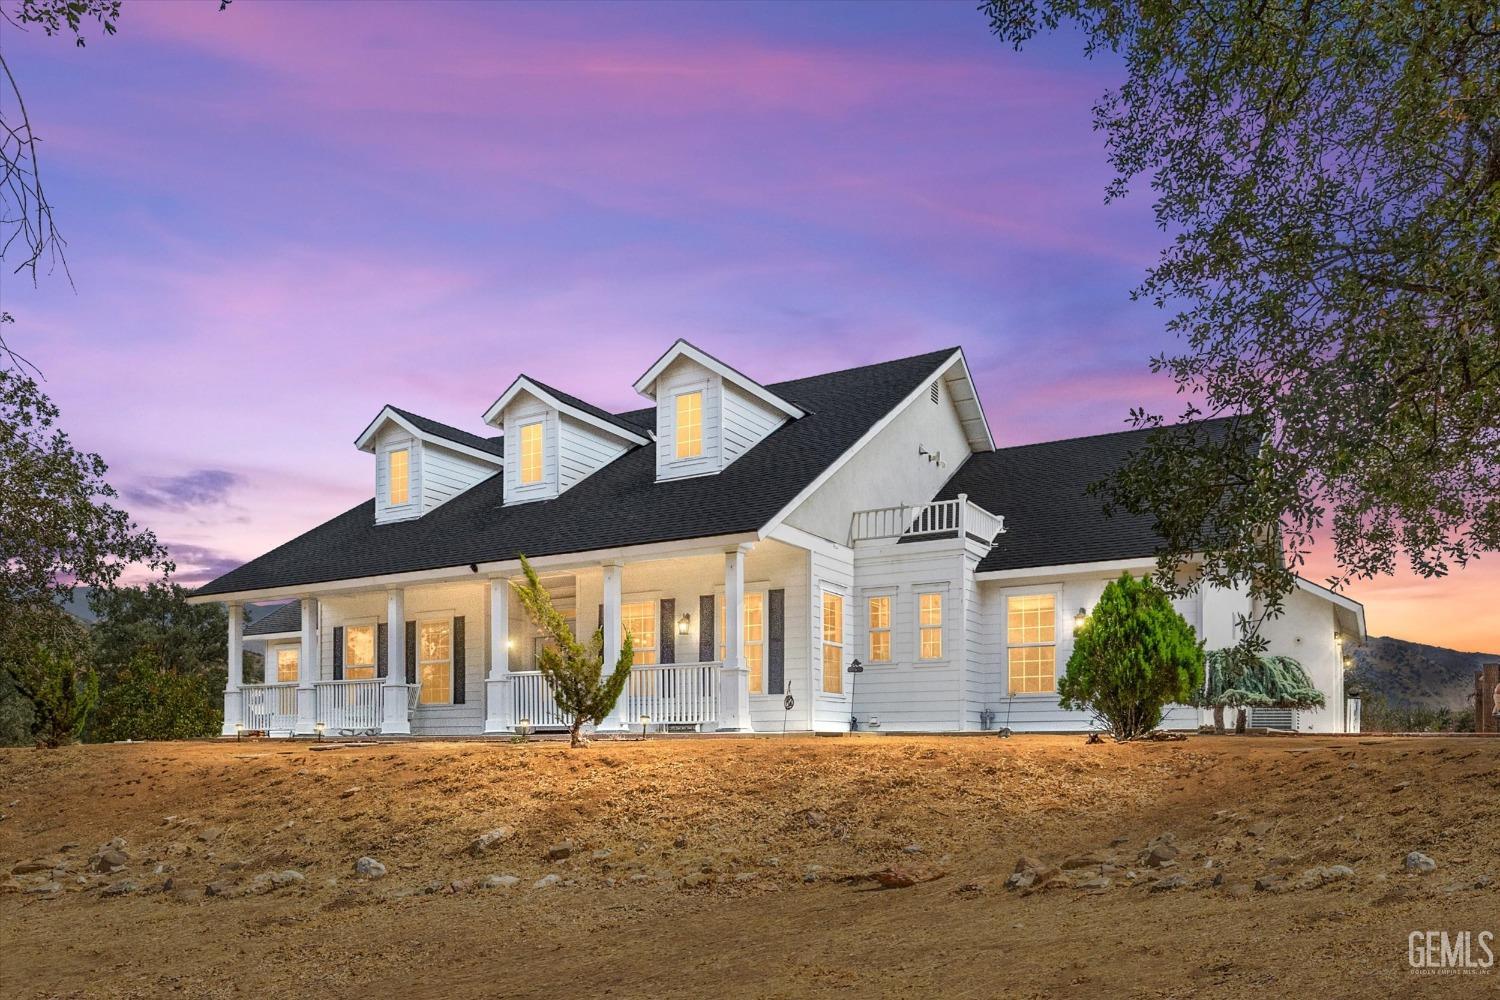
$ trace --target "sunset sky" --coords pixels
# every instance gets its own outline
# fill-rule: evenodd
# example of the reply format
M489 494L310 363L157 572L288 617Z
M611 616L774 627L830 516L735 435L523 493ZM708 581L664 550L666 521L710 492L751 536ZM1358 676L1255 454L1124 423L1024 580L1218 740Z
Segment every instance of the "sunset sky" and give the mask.
M118 35L83 47L0 23L1 43L28 101L76 288L58 273L31 284L6 273L0 294L18 322L7 339L39 366L77 444L104 455L127 508L173 548L184 582L202 582L370 496L373 460L351 442L386 401L476 432L482 412L520 371L612 409L645 405L630 384L675 337L684 336L765 383L958 344L965 348L998 440L1011 444L1120 430L1132 404L1176 411L1172 383L1148 373L1147 358L1171 347L1163 312L1128 297L1162 244L1144 181L1123 203L1103 204L1109 172L1089 107L1121 74L1113 59L1085 60L1077 37L1045 38L1019 55L994 39L972 4L589 6L235 3L126 1ZM1358 585L1371 632L1459 648L1500 651L1500 559L1432 583L1404 576ZM1327 552L1307 575L1324 576Z

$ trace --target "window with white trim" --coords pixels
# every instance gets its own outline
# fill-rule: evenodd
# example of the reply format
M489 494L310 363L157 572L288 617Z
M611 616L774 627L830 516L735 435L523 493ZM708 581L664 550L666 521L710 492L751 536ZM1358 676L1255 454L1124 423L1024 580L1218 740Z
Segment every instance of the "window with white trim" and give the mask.
M743 597L741 616L741 627L744 637L744 662L749 674L749 689L751 694L765 694L765 621L766 595L764 591L746 591ZM716 601L718 623L716 633L719 637L719 657L722 662L727 657L725 613L725 599L721 594Z
M655 600L625 602L621 606L622 637L629 636L632 642L633 663L637 665L649 665L658 663L658 634L659 624L657 604Z
M534 484L543 481L543 472L544 448L543 443L544 421L537 421L520 426L519 483L524 484Z
M675 457L679 459L696 458L703 454L703 392L699 390L680 393L676 396L674 436L675 444Z
M943 595L940 591L917 594L918 638L918 659L924 661L942 660L944 653L943 630Z
M891 598L888 594L868 598L868 634L867 657L870 663L891 663Z
M404 448L390 451L387 456L388 504L394 506L408 504L410 497L410 450Z
M275 658L276 667L275 672L275 683L293 683L299 681L300 649L295 646L277 647Z
M375 679L376 675L376 643L377 629L375 624L345 626L344 634L343 677L348 680Z
M419 704L451 704L453 700L453 671L452 620L446 617L419 620L417 627L417 677L420 689L418 700Z
M1015 595L1007 597L1006 630L1009 690L1013 694L1052 693L1056 687L1056 594Z
M842 595L825 591L822 595L822 613L821 617L822 639L822 692L832 694L842 694L843 658L843 625L844 599Z

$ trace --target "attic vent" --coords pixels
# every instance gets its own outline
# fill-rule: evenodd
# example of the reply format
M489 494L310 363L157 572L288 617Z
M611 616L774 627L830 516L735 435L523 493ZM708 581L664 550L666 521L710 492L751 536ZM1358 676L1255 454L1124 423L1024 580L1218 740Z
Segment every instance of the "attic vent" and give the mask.
M931 402L936 406L939 402L939 388L938 384L935 380L930 386L929 395Z

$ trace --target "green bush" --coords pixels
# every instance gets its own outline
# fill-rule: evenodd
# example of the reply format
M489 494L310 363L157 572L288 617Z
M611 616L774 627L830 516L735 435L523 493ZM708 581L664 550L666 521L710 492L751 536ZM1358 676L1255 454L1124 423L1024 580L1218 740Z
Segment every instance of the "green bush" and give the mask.
M111 683L105 688L94 723L88 735L92 741L193 739L216 736L221 732L223 708L222 683L206 673L179 673L162 665L151 652L142 650L122 669L118 669Z
M1059 688L1060 704L1067 709L1091 711L1104 721L1116 739L1126 740L1149 733L1160 723L1163 707L1172 702L1191 703L1203 683L1203 649L1190 625L1174 609L1166 593L1146 579L1138 580L1126 573L1106 587L1092 614L1079 630Z

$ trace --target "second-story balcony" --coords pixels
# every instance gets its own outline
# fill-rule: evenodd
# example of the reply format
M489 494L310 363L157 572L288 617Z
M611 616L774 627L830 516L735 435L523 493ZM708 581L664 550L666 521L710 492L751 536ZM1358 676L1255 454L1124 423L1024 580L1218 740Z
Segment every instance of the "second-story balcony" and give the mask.
M944 538L967 538L988 546L993 544L997 536L1005 531L1003 516L994 514L969 500L965 493L956 498L915 505L903 505L854 512L851 523L850 543L884 540L922 540Z

